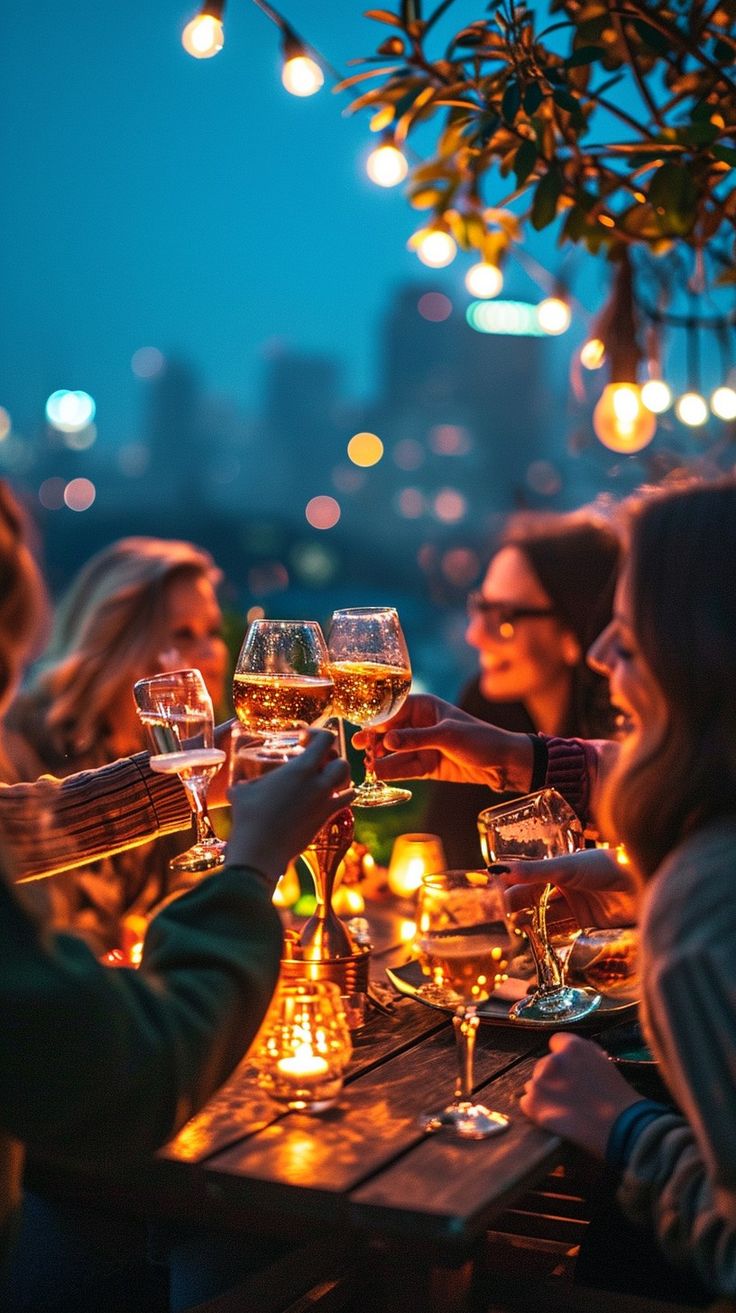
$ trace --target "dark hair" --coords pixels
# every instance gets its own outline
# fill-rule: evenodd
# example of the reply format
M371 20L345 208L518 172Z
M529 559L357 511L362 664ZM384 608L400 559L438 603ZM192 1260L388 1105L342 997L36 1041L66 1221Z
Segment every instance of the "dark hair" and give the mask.
M667 702L668 726L663 740L642 757L624 758L603 800L603 822L623 840L643 875L649 877L686 833L716 815L736 811L736 526L736 480L729 478L715 484L694 486L652 495L631 509L629 524L631 601L634 636L639 650Z
M41 640L48 615L47 595L40 572L28 543L31 536L30 526L22 510L4 480L0 480L0 705L4 703L32 649Z
M620 551L619 535L608 522L587 512L575 512L568 515L536 513L515 516L506 527L501 547L513 546L523 553L548 596L560 623L574 634L580 644L581 660L572 670L571 695L564 724L560 728L560 734L588 737L606 737L613 732L614 717L609 698L607 680L587 667L585 657L590 644L610 622Z

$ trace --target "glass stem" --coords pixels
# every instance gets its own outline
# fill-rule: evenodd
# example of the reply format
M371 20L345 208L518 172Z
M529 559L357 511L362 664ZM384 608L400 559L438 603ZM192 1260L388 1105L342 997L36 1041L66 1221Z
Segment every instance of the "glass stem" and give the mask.
M365 779L365 784L374 787L380 787L380 784L375 773L374 762L374 754L375 734L371 731L366 731L367 737L367 744L364 753Z
M539 990L544 993L559 989L564 986L564 967L557 953L548 940L547 931L547 906L554 887L548 883L543 890L538 903L534 908L530 923L524 929L537 973Z
M208 843L217 838L206 807L206 789L202 790L201 786L192 780L182 780L192 809L193 828L196 844L200 845Z
M479 1021L474 1003L459 1007L453 1018L458 1061L458 1074L455 1091L455 1100L462 1102L472 1102L475 1039Z

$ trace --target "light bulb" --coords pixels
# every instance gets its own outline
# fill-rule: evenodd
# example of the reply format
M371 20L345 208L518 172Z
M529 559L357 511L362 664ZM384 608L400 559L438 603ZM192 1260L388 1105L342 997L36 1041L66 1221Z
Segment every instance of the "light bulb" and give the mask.
M224 44L224 33L222 21L217 17L207 13L199 13L185 27L182 33L182 44L187 53L198 59L205 59L213 57L221 50Z
M370 180L381 187L388 188L395 186L402 182L408 173L408 163L405 157L397 147L390 143L384 143L373 150L369 155L366 161L366 170Z
M729 421L736 418L736 391L728 386L722 386L714 390L711 397L711 409L718 418Z
M560 335L568 329L571 319L571 312L568 303L560 297L554 296L543 299L537 306L537 317L539 325L546 334L553 335Z
M282 82L285 88L290 94L301 97L308 97L319 91L324 83L324 76L318 63L306 54L299 54L286 59L282 69Z
M708 409L704 398L698 393L694 391L689 391L679 397L675 405L675 412L679 420L684 424L690 427L700 427L707 422L708 414Z
M597 436L604 446L615 452L632 453L641 450L652 440L656 429L656 418L642 403L640 389L636 383L609 383L605 388L594 410L593 425Z
M503 276L500 269L496 265L483 261L475 264L468 269L465 278L465 285L470 294L477 298L486 299L497 296L503 288Z
M641 399L648 410L655 414L660 414L667 410L672 403L672 392L668 385L661 379L650 379L641 387Z
M582 366L588 370L596 370L602 366L605 360L605 344L600 338L591 338L586 341L581 348L579 355Z
M419 259L426 265L433 268L445 267L453 261L457 253L456 243L450 234L440 229L430 229L422 229L417 236L416 250Z

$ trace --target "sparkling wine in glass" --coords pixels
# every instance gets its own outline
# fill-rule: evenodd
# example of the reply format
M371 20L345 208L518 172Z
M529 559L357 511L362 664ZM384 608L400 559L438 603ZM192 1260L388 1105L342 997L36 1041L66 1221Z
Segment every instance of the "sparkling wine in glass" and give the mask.
M139 717L146 733L151 753L149 765L157 773L178 775L184 786L192 811L195 840L193 846L170 862L172 872L204 873L223 864L226 845L215 833L206 806L206 794L211 781L225 759L225 753L214 746L214 718L212 702L200 670L188 669L165 673L137 681L133 692Z
M513 947L502 891L495 877L482 871L448 871L425 876L418 893L416 941L421 969L431 982L419 988L429 1001L453 1008L459 1070L454 1099L446 1107L423 1116L424 1129L432 1131L446 1127L462 1138L481 1139L504 1131L510 1122L506 1115L473 1101L473 1063L479 1004L487 999L498 984L505 980Z
M566 855L583 848L584 838L580 820L562 796L553 789L544 789L509 802L483 810L477 819L483 856L488 867L509 860L537 860ZM547 883L539 898L522 913L525 919L522 925L537 972L537 986L533 992L513 1005L509 1015L516 1020L551 1026L564 1024L586 1016L600 1005L601 996L591 989L574 987L566 982L564 965L550 940L547 923L548 903L555 886Z
M333 712L368 731L390 719L402 706L411 687L411 668L407 647L396 609L387 607L364 607L338 610L333 613L328 634L331 675L334 681ZM356 807L372 807L398 804L411 798L410 790L388 785L376 777L371 749L366 755L365 780L359 787L352 805Z
M255 735L264 735L266 751L288 753L298 742L298 730L305 725L320 725L330 715L333 692L333 683L325 640L319 625L312 621L257 619L250 624L237 661L233 685L233 697L236 713L241 723Z

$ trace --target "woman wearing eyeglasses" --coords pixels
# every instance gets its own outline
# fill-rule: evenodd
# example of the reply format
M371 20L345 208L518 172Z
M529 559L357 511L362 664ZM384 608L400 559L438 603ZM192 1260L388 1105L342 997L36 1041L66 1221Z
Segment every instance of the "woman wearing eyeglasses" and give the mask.
M532 512L511 519L479 589L468 598L467 642L479 652L479 673L462 692L458 705L480 719L507 730L569 737L604 738L613 734L613 717L606 680L586 666L585 654L592 640L609 623L619 554L618 536L610 525L585 512L562 515ZM480 810L507 795L492 795L484 788L433 783L425 823L428 830L441 836L449 867L474 866L479 859L476 819Z

